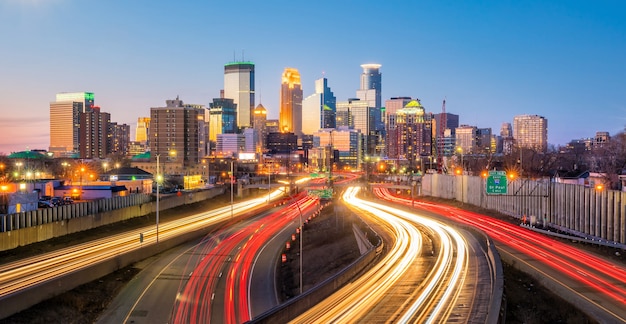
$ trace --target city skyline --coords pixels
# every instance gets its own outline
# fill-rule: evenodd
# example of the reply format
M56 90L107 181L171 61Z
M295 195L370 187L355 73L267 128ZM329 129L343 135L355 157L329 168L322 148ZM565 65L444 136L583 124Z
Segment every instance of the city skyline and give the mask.
M403 96L418 97L427 112L439 113L445 97L447 112L460 115L460 123L491 129L496 134L504 122L512 123L515 115L540 115L549 120L548 139L549 144L563 145L574 139L593 137L597 131L606 131L613 135L623 130L626 123L626 94L623 90L626 67L622 58L626 56L625 5L619 2L590 3L571 1L564 5L540 1L520 3L474 4L423 4L411 2L369 3L323 1L294 7L281 3L261 4L254 2L177 3L111 2L103 3L66 0L46 1L0 1L0 34L11 49L0 52L0 58L5 64L0 81L1 153L29 149L49 149L49 104L59 92L93 92L99 105L118 123L128 123L134 131L138 118L149 115L150 107L158 107L166 100L178 96L187 103L208 105L224 86L223 66L229 62L245 60L255 63L256 102L267 108L269 119L278 119L281 73L286 66L300 70L304 97L313 94L315 80L325 76L339 102L355 97L360 84L361 64L372 63L382 64L382 100ZM280 18L298 14L298 22L286 29ZM283 39L298 40L295 46L281 47ZM241 16L214 15L236 11ZM104 18L94 20L90 12Z

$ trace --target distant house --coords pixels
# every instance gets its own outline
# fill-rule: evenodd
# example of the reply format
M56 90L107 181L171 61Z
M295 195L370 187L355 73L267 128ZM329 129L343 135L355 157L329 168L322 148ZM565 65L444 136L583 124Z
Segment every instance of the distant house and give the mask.
M606 174L602 173L597 173L586 171L575 170L573 171L556 171L555 176L555 182L562 183L580 185L587 187L595 187L598 185L606 185Z

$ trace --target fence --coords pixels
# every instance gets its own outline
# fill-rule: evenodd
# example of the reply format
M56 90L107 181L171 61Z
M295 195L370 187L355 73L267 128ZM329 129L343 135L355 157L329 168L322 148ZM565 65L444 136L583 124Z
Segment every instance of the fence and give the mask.
M27 212L3 215L0 215L0 232L14 231L23 228L35 226L87 216L146 203L151 201L151 196L148 194L132 194L130 195L72 204L34 210Z
M540 224L583 237L619 243L626 244L626 192L610 190L599 190L578 185L556 183L546 179L533 180L527 179L517 179L508 183L507 195L487 195L485 191L485 179L477 176L461 175L425 174L421 182L421 194L437 197L456 200L481 207L498 211L521 219L525 218L533 224Z

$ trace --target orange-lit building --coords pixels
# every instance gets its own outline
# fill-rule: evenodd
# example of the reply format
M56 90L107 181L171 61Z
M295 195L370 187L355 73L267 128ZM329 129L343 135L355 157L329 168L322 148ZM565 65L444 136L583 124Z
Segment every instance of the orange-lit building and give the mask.
M293 68L285 68L282 77L282 81L280 93L280 101L279 120L280 132L293 133L299 137L302 137L302 107L303 91L302 91L300 75L297 69Z

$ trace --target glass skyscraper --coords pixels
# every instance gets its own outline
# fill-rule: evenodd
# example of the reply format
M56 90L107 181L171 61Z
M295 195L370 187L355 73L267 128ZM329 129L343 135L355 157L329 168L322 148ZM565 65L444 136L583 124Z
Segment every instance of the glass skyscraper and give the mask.
M309 135L314 133L323 128L336 128L336 99L330 88L328 87L326 78L322 78L315 81L315 93L304 99L302 103L302 132Z
M224 98L232 98L237 106L237 126L243 128L252 126L252 113L255 107L255 65L251 62L233 62L225 65L224 70Z

